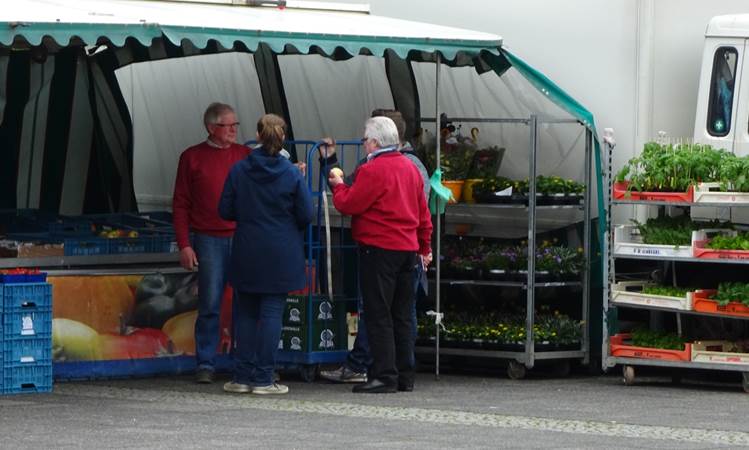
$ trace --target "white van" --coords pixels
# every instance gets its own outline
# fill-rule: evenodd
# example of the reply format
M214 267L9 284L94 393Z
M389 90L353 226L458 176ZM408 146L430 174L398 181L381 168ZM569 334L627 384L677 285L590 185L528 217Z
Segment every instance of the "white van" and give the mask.
M740 156L749 155L749 61L749 14L717 16L711 19L706 30L694 132L694 141L731 151Z

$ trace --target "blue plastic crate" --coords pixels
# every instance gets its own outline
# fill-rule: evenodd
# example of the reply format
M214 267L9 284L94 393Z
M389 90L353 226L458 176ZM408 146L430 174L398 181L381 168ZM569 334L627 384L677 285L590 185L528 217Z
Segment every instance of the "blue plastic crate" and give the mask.
M64 252L65 256L84 256L110 254L109 248L111 239L105 238L91 237L93 238L79 239L68 238L64 240Z
M24 339L10 339L2 341L3 352L2 363L2 367L13 367L21 365L30 365L43 363L47 364L52 362L52 345L51 338L28 338Z
M0 283L4 284L25 283L28 281L27 274L0 274Z
M174 241L174 237L170 235L156 235L150 237L151 243L150 252L157 253L171 253L172 242Z
M48 231L52 236L67 237L84 237L93 235L93 224L89 221L77 219L62 219L48 224Z
M33 338L47 339L51 339L52 331L52 311L51 307L27 307L23 308L6 308L2 315L3 327L3 341Z
M38 307L51 307L52 303L52 288L51 284L43 283L32 283L2 284L1 290L2 300L0 303L5 310L13 308L29 307L33 306Z
M115 254L148 253L151 247L150 242L150 237L139 237L135 238L118 238L110 240L109 249L110 253Z
M0 284L7 284L30 283L41 283L46 282L47 272L40 272L37 274L4 274L0 273Z
M52 392L52 363L41 363L39 364L3 367L2 372L2 381L0 384L0 391L4 394Z

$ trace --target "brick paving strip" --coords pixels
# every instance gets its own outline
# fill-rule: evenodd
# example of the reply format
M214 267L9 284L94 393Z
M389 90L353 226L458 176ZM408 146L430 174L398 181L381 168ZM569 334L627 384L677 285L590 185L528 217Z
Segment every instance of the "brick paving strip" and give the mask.
M91 385L60 384L55 386L55 394L92 398L101 398L127 401L156 403L163 407L186 403L196 406L227 406L268 411L321 414L353 418L370 418L439 424L500 428L510 428L591 435L677 441L737 446L749 446L749 433L745 432L628 424L589 420L572 420L492 414L418 408L378 406L372 406L350 403L292 400L278 397L272 398L259 397L248 394L236 395L154 390L142 390Z

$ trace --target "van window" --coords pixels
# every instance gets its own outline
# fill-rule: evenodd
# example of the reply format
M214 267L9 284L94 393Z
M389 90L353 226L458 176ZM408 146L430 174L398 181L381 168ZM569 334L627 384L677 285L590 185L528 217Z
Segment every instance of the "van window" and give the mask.
M732 47L720 47L715 53L713 64L711 80L707 120L707 130L710 135L719 137L725 136L730 132L731 126L732 108L737 62L738 54L736 49Z

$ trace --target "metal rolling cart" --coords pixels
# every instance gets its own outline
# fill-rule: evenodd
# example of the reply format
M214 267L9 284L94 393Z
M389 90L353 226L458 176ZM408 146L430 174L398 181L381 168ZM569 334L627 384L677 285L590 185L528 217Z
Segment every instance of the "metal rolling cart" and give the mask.
M603 314L602 369L607 370L621 364L624 384L633 385L636 379L636 367L654 367L674 369L671 373L673 382L680 382L683 369L703 369L742 372L742 389L749 393L749 355L743 354L699 351L691 344L685 344L685 350L672 355L657 354L659 350L635 347L636 351L628 352L626 356L612 349L612 344L618 346L620 339L611 332L619 326L619 307L631 311L648 311L650 327L658 327L663 318L672 315L676 325L677 333L681 336L685 319L717 318L734 321L749 320L749 314L743 316L726 312L708 312L695 311L690 297L681 305L665 305L650 300L632 301L622 301L614 297L622 293L617 291L618 279L624 275L617 272L617 261L630 260L642 262L659 263L664 273L670 273L673 282L676 286L677 267L698 266L702 271L714 264L727 269L732 265L749 265L748 259L710 259L694 257L690 246L685 255L674 255L667 250L652 248L630 251L616 250L616 229L611 217L613 208L622 205L656 207L663 212L668 207L686 208L701 207L744 208L749 207L749 201L721 202L709 202L612 199L613 184L612 169L612 152L615 145L611 132L607 130L604 140L608 156L607 160L606 181L607 220L609 224L604 249L604 291Z
M434 346L417 346L417 353L434 353L436 361L436 375L439 376L440 355L450 355L492 358L509 360L507 373L510 378L517 379L524 377L527 369L532 369L538 360L552 361L558 365L557 373L564 374L569 372L570 360L579 359L584 365L590 361L588 325L590 300L591 221L591 177L593 146L593 137L590 128L585 128L584 182L585 188L583 203L576 205L537 205L536 196L537 163L539 144L538 126L542 124L582 124L576 119L546 119L532 114L529 118L449 118L454 122L509 124L526 125L529 129L529 195L528 204L492 204L470 205L459 204L447 206L445 221L473 219L495 224L510 208L527 212L527 231L528 253L527 280L521 281L498 281L442 279L440 266L441 226L439 219L435 225L436 254L434 260L436 265L435 300L436 311L432 312L438 325L449 318L445 318L441 310L441 285L467 285L515 287L526 291L526 304L525 337L522 350L508 351L481 349L447 348L440 346L440 327L436 326ZM538 225L538 212L548 210L553 214L561 210L580 211L583 216L583 243L585 263L580 280L573 281L542 282L537 280L535 271L536 237ZM581 320L585 323L579 347L573 349L539 350L533 336L537 289L553 289L559 287L581 287L581 303L580 308ZM435 122L435 118L421 118L425 122ZM440 160L438 143L436 161ZM555 221L552 217L547 223L554 225Z

